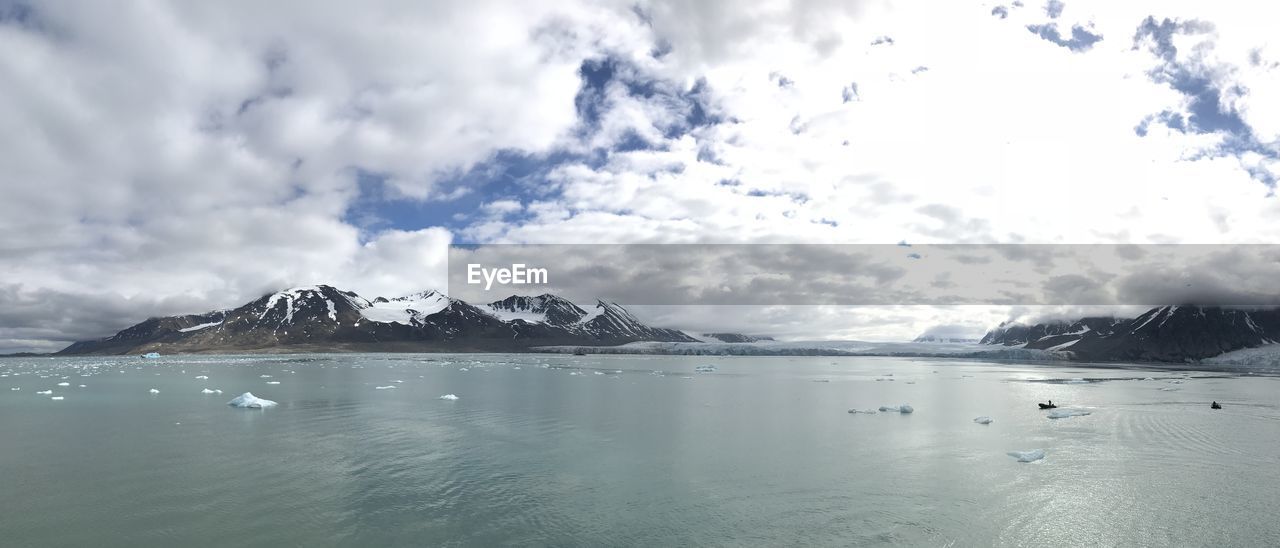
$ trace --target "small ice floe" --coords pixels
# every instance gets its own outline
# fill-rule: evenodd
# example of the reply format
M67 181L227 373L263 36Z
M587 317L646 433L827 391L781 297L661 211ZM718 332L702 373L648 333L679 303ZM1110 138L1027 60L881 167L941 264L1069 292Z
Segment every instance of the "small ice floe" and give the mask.
M41 395L48 395L52 394L52 390L44 390L42 391L37 391L36 394Z
M142 355L142 358L149 359L155 359L160 357L160 354L154 352L150 352Z
M1152 377L1147 377L1142 379L1144 381L1153 381L1156 380Z
M70 383L66 382L60 382L56 384L58 385L56 386L65 387L70 386Z
M87 386L84 384L79 384L78 387L80 388L84 388Z
M267 374L264 374L260 375L260 378L272 378L272 375Z
M51 396L51 398L50 399L54 401L61 401L65 399L64 396Z
M1090 415L1091 411L1079 409L1073 409L1061 408L1052 410L1046 417L1050 419L1059 419Z
M1082 378L1073 378L1064 382L1064 384L1087 384L1090 382Z
M383 390L396 389L397 387L393 385L388 385L384 386L376 386L375 389L378 390Z
M854 408L848 410L848 414L877 414L877 410L861 410Z
M157 394L161 392L159 390L155 388L151 388L149 391L150 394Z
M594 371L593 374L596 375L605 375L605 373L600 371Z
M239 396L228 402L228 405L237 408L262 409L273 407L277 405L277 402L256 397L250 392L246 392Z
M277 385L281 384L280 381L268 381L264 384L271 385Z
M463 372L465 372L469 371L469 369L465 367L461 368L457 371Z
M207 380L209 377L206 375L199 375L195 377L195 379L200 380Z
M1020 462L1027 463L1036 461L1045 458L1045 453L1043 449L1033 449L1035 450L1019 451L1011 451L1006 454L1015 458Z
M396 384L400 384L405 382L402 380L392 380L391 382Z
M20 391L21 388L19 387L11 387L10 390L13 391Z
M577 376L582 374L581 372L577 371L573 371L569 373L571 377L572 376Z
M205 388L200 392L203 394L220 394L223 392L219 389L213 389Z
M514 366L513 369L516 370L520 370L523 369L519 366Z
M1177 387L1165 387L1158 390L1163 391L1170 392L1174 391L1178 391L1181 390Z
M695 367L695 372L700 373L709 373L717 371L717 367L714 365L700 365Z
M453 394L447 394L440 396L439 399L444 400L452 401L456 401L460 398L459 397Z
M879 407L879 412L897 412L903 414L909 414L914 412L914 408L907 404L903 404L898 406L883 406Z
M980 416L973 419L973 422L979 424L987 425L993 422L992 418L988 416Z

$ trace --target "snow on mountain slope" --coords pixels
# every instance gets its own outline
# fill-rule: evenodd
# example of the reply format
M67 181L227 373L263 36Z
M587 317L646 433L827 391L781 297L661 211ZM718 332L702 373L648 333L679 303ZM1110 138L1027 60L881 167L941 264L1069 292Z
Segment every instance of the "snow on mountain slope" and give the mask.
M359 307L361 315L369 321L381 323L397 323L405 325L412 325L415 319L419 320L442 311L449 305L451 299L437 291L431 290L392 299L379 298L367 303L365 307Z

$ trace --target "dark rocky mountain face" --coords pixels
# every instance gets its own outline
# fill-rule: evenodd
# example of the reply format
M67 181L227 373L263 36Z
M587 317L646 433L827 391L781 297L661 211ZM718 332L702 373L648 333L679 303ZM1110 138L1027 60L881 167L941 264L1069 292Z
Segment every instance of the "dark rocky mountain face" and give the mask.
M502 300L493 302L488 305L491 309L500 312L506 312L516 316L521 315L527 315L531 317L540 317L542 321L550 325L565 326L575 325L588 313L571 302L554 295L544 294L537 296L512 296Z
M702 336L726 343L749 343L765 341L773 341L773 337L763 336L755 336L737 333L703 333Z
M1056 322L1033 325L1002 324L986 334L981 343L1069 352L1075 359L1095 361L1147 361L1178 362L1195 361L1239 349L1269 344L1280 340L1280 309L1242 309L1196 306L1165 306L1152 309L1133 319L1087 318L1072 322Z
M149 319L105 339L73 343L59 354L118 354L249 351L254 350L287 351L514 351L542 345L578 344L585 345L613 345L639 341L697 342L681 331L646 326L617 304L600 302L592 314L553 294L530 297L515 296L484 306L475 306L432 291L394 298L379 297L369 301L356 294L321 285L269 294L235 309L202 314Z

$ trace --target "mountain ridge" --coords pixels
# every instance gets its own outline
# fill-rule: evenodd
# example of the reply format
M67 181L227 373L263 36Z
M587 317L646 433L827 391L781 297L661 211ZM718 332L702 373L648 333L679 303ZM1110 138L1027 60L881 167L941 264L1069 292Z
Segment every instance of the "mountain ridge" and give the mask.
M430 290L399 297L366 299L357 294L327 285L294 287L266 295L235 308L187 315L150 318L103 339L74 342L56 355L174 353L199 353L251 351L512 351L548 344L615 345L641 341L674 342L698 342L680 330L647 326L618 304L600 300L591 312L552 294L533 297L516 296L479 306Z

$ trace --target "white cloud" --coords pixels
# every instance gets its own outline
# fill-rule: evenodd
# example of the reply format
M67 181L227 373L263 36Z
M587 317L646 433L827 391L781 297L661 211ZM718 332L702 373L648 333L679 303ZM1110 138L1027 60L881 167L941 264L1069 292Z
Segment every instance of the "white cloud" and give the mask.
M1264 156L1193 158L1221 137L1183 134L1157 125L1143 138L1133 128L1150 114L1184 107L1187 98L1147 75L1158 62L1149 51L1131 48L1136 27L1147 16L1206 20L1216 27L1205 60L1218 86L1246 89L1232 103L1263 142L1276 140L1280 53L1256 3L1066 1L1060 25L1084 24L1105 38L1086 52L1074 52L1033 35L1025 26L1049 21L1038 4L1011 10L1004 20L980 2L881 3L809 0L736 3L647 0L640 2L372 2L355 9L342 3L148 3L33 6L30 21L0 24L0 98L0 277L21 286L23 295L105 292L125 300L121 321L149 315L161 300L184 295L192 306L228 306L281 285L328 282L380 295L411 291L444 279L423 273L437 267L451 235L441 228L363 233L346 218L361 172L386 177L388 194L410 200L458 199L473 191L439 184L508 148L532 155L607 149L635 135L664 149L624 151L551 169L540 199L484 195L485 212L457 234L467 241L613 242L1268 242L1280 238L1276 203L1244 167L1280 171ZM617 58L629 78L649 81L660 93L639 97L615 80L604 91L599 129L585 133L575 107L583 59ZM698 86L711 123L674 136L692 107L683 95ZM421 219L420 227L440 227L456 219ZM857 83L858 101L844 102L842 91Z

